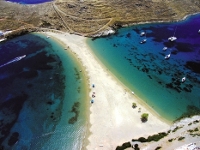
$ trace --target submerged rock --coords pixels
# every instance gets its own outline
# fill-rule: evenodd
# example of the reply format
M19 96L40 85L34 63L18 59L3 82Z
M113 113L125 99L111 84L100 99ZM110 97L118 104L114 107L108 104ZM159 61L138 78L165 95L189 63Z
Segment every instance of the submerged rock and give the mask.
M11 137L9 139L8 144L9 146L13 146L14 144L18 142L19 138L19 133L17 132L13 132L15 133L12 133Z

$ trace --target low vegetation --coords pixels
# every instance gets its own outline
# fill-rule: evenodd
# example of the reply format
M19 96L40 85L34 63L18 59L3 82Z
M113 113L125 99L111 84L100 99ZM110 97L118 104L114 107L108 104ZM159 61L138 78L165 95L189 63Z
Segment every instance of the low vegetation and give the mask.
M172 132L176 132L178 129L183 128L179 126L178 128L178 126L173 130L172 131Z
M127 148L131 147L131 143L129 142L125 142L127 143L123 143L122 146L117 146L116 150L123 150Z
M184 139L186 138L184 137L180 137L179 136L178 141L180 141Z
M139 144L136 144L133 146L134 150L140 150L139 146L137 145Z
M168 142L171 142L175 139L169 139Z
M132 108L136 108L137 106L137 104L133 102L132 104Z
M190 135L194 137L195 136L200 136L199 128L195 127L197 128L192 129L194 130L191 129L186 132L189 132Z
M148 119L149 114L145 113L144 112L141 116L141 118L142 122L146 122Z
M142 143L155 141L156 142L168 135L167 133L163 132L156 134L148 137L148 138L141 137L137 139L132 139L132 142L141 142ZM131 143L129 142L124 143L122 146L117 146L116 150L124 150L126 148L131 147ZM137 146L135 143L134 148L136 147L137 150L139 150L138 144Z
M188 126L192 125L192 123L189 123Z
M137 139L132 139L133 142L138 141L142 143L147 142L158 141L168 135L167 133L163 132L156 134L148 137L148 138L141 137Z
M159 146L158 147L157 146L155 150L159 150L163 147Z

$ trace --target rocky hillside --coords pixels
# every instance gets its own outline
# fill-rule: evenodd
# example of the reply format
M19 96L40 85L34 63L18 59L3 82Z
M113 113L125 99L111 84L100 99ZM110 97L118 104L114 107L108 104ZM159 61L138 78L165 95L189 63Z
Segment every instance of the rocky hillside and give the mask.
M51 2L41 4L37 5L22 5L13 3L5 2L4 0L0 0L0 8L1 12L0 21L0 30L4 30L8 29L11 30L25 28L38 27L54 29L82 35L87 36L95 35L103 31L108 30L112 28L124 25L128 25L141 22L164 21L174 21L182 19L187 15L200 12L200 0L194 0L190 1L186 0L123 0L97 0L58 0Z

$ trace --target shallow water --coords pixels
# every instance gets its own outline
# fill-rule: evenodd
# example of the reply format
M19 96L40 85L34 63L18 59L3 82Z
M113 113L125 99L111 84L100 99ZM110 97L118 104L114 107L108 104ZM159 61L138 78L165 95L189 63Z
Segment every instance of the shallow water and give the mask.
M200 34L197 33L200 28L200 15L196 15L190 17L183 21L172 23L157 23L137 25L125 28L122 28L118 30L117 34L106 37L94 39L89 39L88 43L96 55L115 76L125 84L125 85L158 113L166 119L173 121L182 116L187 116L200 113L200 57ZM168 41L168 37L175 35L178 39L173 42ZM167 61L164 57L171 53L171 57ZM139 43L146 37L147 42L143 44ZM141 31L145 31L146 35L142 37L140 35ZM186 76L186 81L182 83L181 79ZM167 51L163 51L163 47L168 47Z
M0 142L1 148L8 149L38 149L70 149L74 150L82 148L83 141L86 131L86 106L85 108L86 98L85 83L84 76L79 72L80 66L70 54L67 54L63 47L51 39L47 39L46 36L38 34L27 34L29 35L21 36L0 44L0 65L8 63L7 65L0 67L0 116L1 124L0 128L1 132L0 137ZM20 60L12 62L15 58L23 55L27 55Z

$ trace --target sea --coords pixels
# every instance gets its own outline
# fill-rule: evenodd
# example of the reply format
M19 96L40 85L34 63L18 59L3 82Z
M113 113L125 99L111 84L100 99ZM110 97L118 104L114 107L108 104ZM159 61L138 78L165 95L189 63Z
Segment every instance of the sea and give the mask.
M26 5L29 4L39 4L47 2L51 2L53 0L7 0L5 1L12 2Z
M87 133L88 122L88 108L87 103L89 103L86 82L86 77L82 69L81 65L73 55L59 43L52 39L47 37L43 34L33 33L14 38L0 43L0 125L0 150L7 150L76 150L81 149L84 145L84 140Z
M200 114L200 33L197 32L200 30L200 13L189 17L181 21L166 23L165 22L159 23L152 23L140 24L118 29L116 34L105 37L93 38L88 39L87 42L96 56L107 68L114 75L131 91L150 107L159 115L165 119L172 121L185 117L189 117L193 115ZM178 39L172 42L167 39L172 36L178 37L176 38ZM165 56L170 54L169 59L165 59ZM146 32L142 37L141 32ZM146 42L141 44L141 43L146 38ZM182 82L184 76L186 80ZM163 50L164 46L168 49Z

